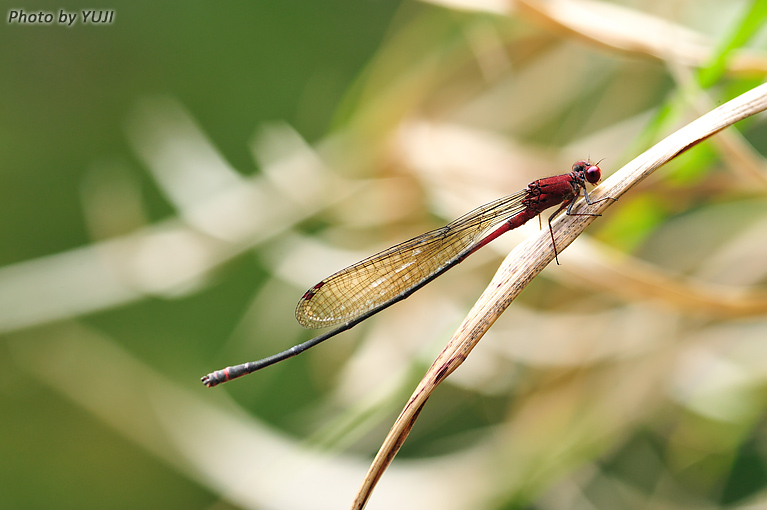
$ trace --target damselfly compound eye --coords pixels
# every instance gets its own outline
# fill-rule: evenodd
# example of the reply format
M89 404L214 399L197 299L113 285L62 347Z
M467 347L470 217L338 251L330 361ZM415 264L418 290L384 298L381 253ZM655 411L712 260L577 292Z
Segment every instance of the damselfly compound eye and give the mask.
M599 167L595 165L589 165L585 170L585 176L586 180L592 184L598 183L601 178L601 171Z

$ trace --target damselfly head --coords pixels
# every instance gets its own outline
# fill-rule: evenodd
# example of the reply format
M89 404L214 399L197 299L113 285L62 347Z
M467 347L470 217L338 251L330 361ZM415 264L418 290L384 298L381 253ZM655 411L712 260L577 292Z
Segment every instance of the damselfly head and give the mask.
M601 178L601 170L598 166L587 161L577 161L573 166L573 172L577 172L582 174L585 179L591 184L595 184L599 182Z

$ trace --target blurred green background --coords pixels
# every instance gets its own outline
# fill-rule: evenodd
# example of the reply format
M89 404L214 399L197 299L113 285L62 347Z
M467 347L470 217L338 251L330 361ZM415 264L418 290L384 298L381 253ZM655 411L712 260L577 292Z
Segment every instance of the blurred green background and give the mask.
M512 193L537 178L566 172L577 158L599 160L607 176L658 140L703 113L764 81L767 70L767 7L763 1L559 2L331 0L320 2L120 2L101 7L47 3L5 4L0 29L0 340L0 508L202 508L315 509L348 507L382 439L415 385L491 277L501 258L520 240L538 233L536 221L510 234L409 299L321 347L255 375L210 390L202 386L199 376L228 365L267 356L313 336L292 318L296 300L313 284L347 264L446 222L491 199ZM767 508L767 123L761 114L686 153L628 193L525 290L462 366L432 397L368 507L466 509ZM86 8L115 11L110 25L9 25L10 10L76 12Z

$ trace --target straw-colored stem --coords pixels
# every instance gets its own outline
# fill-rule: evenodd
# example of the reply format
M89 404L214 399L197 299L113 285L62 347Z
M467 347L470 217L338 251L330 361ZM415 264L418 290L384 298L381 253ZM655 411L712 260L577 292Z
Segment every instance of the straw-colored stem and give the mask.
M522 243L508 255L486 289L442 352L424 376L391 429L369 469L352 505L353 510L362 510L369 499L373 489L407 437L426 401L437 386L463 362L485 333L500 315L536 275L554 259L554 252L549 233L546 229L536 237ZM661 166L693 146L734 123L767 109L767 84L762 84L706 114L672 134L627 164L590 193L592 200L608 197L618 198ZM596 217L592 216L563 216L554 221L555 242L560 252L576 239ZM606 200L595 206L588 206L582 201L574 212L583 212L589 207L588 212L604 212L614 201Z

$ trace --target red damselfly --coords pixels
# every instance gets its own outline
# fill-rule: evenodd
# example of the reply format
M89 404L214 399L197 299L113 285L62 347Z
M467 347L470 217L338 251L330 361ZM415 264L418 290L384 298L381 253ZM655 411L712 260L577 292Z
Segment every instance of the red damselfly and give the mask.
M601 169L588 161L577 161L569 173L537 180L521 191L479 207L441 228L431 231L392 247L333 274L308 290L299 301L296 310L296 318L301 325L307 328L337 327L330 331L275 355L259 360L230 367L210 373L202 378L202 382L209 387L243 376L296 355L356 325L389 306L406 298L499 236L522 225L554 205L561 205L548 219L555 257L558 261L551 220L563 209L569 215L600 216L593 213L571 213L572 207L581 193L589 205L613 198L609 196L592 202L585 187L587 182L594 185L601 179Z

